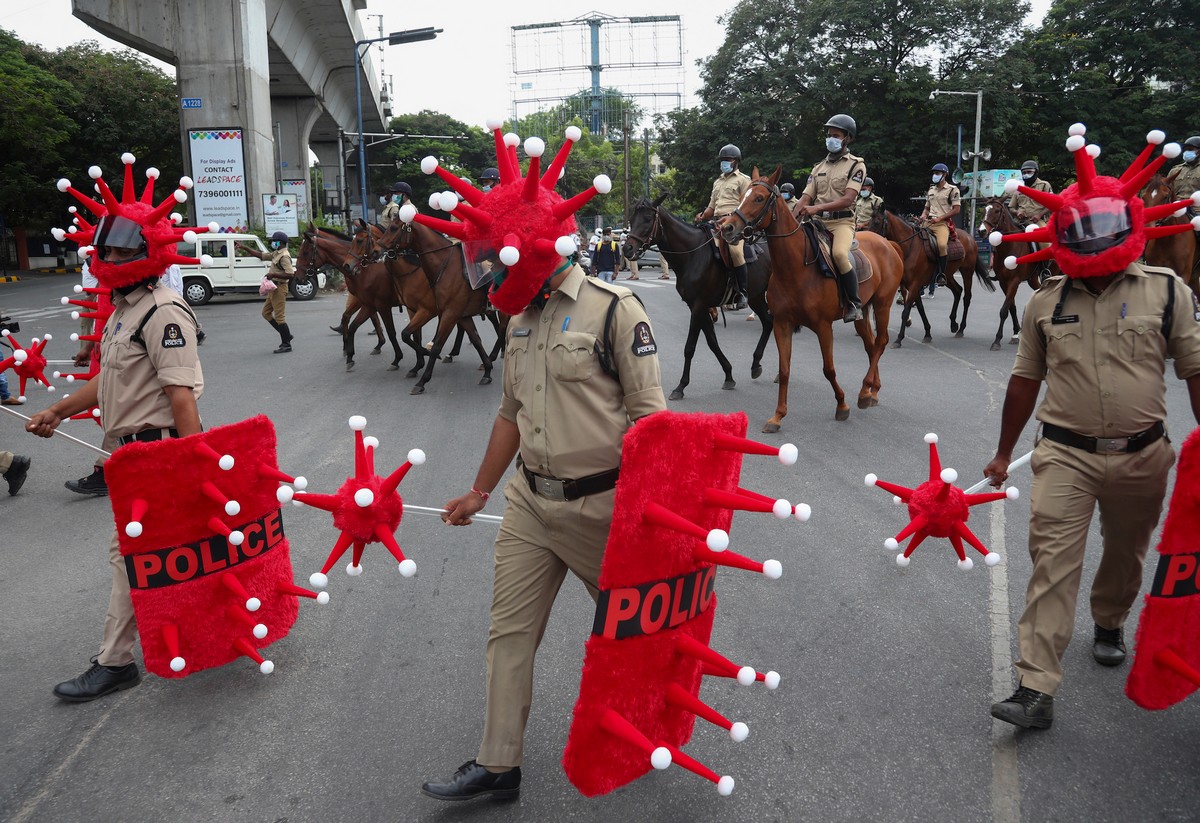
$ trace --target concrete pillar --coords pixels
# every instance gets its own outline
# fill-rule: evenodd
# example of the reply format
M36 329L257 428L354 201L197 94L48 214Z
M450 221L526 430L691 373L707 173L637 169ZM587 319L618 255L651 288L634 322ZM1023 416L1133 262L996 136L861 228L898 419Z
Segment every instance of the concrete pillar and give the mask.
M287 181L302 183L304 201L307 205L307 214L301 214L299 219L302 226L314 213L313 202L314 193L310 190L309 165L309 139L312 127L325 111L314 97L301 97L281 98L272 98L272 113L278 138L277 146L279 165L278 175L283 184L282 191L289 192L293 188Z
M336 213L339 217L344 208L345 184L341 177L342 169L338 143L334 142L310 142L309 147L316 155L321 171L322 191L311 192L316 202L327 205L326 213L327 219L333 217Z

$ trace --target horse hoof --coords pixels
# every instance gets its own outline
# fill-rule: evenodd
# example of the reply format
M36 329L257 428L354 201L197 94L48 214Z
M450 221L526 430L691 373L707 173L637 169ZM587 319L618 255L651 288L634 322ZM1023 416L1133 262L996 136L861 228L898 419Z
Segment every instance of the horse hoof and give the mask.
M761 376L762 372L762 366L753 366L751 370L751 375L752 379L757 379Z
M722 388L724 390L734 390L736 387L736 382L732 379L728 379L723 383Z
M678 389L673 390L669 396L669 400L675 401L683 399L684 393L682 390L677 388Z
M345 330L341 328L330 326L330 330L334 332L340 336L344 336Z
M479 385L487 385L492 383L492 379L490 375L484 375L479 381Z
M423 385L418 384L413 387L410 391L410 395L419 395L424 393L425 389Z
M902 341L898 340L892 344L891 348L896 349L902 348Z
M865 395L858 398L857 405L859 409L867 409L872 405L870 395Z
M419 368L413 368L404 375L408 378L413 378L417 377L420 371Z
M1011 345L1015 345L1019 344L1019 337L1015 336L1011 338L1010 337L1009 344Z
M442 357L442 363L452 363L454 359L452 355L446 355Z
M878 406L879 402L877 398L871 395L869 405L870 407L874 407Z
M990 351L1000 351L1002 347L998 342L993 342L990 347Z
M387 368L388 371L398 371L399 369L399 365L394 363L391 363Z
M780 431L780 425L776 423L768 422L763 426L762 431L764 433L771 434L776 433Z
M355 364L352 362L348 362L346 365L346 371L348 372L353 370Z
M381 354L381 349L373 349L368 353L372 356L376 356Z
M836 410L835 415L835 419L838 421L845 421L849 419L850 413L849 408L845 409L840 409Z
M960 339L964 337L964 332L963 330L959 330L954 335L955 338L960 338Z
M905 327L909 327L913 324L911 319L907 319L906 321L905 319Z
M952 321L950 325L950 330L954 333L958 333L959 329L957 323Z
M932 339L931 335L927 334L923 337L923 342L927 343L931 343Z

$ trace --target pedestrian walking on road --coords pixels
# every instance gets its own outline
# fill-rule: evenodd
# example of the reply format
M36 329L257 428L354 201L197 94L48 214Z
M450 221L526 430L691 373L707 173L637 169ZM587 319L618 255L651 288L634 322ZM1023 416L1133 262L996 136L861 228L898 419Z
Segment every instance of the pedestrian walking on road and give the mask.
M295 270L291 256L287 246L289 238L283 231L275 231L270 238L270 251L265 253L240 243L236 244L238 248L261 260L268 260L270 264L266 277L276 287L267 292L261 315L280 334L281 344L273 353L288 353L292 351L291 343L293 337L286 321L286 297L290 282L295 275Z

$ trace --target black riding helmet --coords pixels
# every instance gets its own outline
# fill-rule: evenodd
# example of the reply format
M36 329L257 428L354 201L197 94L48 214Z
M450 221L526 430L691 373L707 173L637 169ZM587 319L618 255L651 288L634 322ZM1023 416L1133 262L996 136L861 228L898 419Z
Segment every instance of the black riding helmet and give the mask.
M872 178L866 177L861 187L865 188L869 187L873 188L874 182Z
M794 194L795 188L794 183L788 182L783 184L780 188L780 192L790 192Z
M402 193L411 196L412 192L411 186L407 182L401 181L396 181L390 188L391 193Z
M499 182L500 178L498 171L498 169L491 167L484 169L479 178L480 182Z
M282 244L286 244L290 241L288 235L282 231L276 231L271 235L270 240L273 242L278 242Z
M721 148L718 154L718 159L720 160L727 159L740 161L741 157L740 149L735 144L727 144Z
M1186 146L1200 149L1200 136L1193 136L1184 141L1184 145Z
M845 132L852 138L856 137L856 123L854 119L848 115L844 114L835 114L825 124L824 128L836 128Z

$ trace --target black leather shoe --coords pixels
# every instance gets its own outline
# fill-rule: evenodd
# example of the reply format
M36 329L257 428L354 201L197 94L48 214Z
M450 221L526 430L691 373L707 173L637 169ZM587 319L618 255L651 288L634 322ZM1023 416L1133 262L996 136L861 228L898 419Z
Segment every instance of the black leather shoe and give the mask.
M291 343L282 343L279 347L274 350L273 349L273 353L288 353L292 351Z
M91 667L81 675L73 679L57 684L53 691L56 697L67 702L87 702L117 691L132 688L140 683L140 672L135 662L119 667L109 667L101 665L93 658Z
M843 319L843 323L851 323L863 319L863 313L860 305L849 304L845 311Z
M991 715L995 718L1020 727L1042 729L1050 727L1053 721L1053 696L1022 686L1007 700L992 704Z
M462 765L450 780L445 782L427 782L422 785L421 792L428 797L445 801L462 801L486 795L499 799L514 799L518 796L521 778L521 769L517 767L502 773L491 773L473 759Z
M1106 666L1117 666L1124 662L1126 655L1126 647L1124 643L1122 629L1105 629L1095 624L1093 651L1093 656L1097 663Z
M31 458L24 456L14 456L9 468L3 475L8 485L8 490L10 495L16 495L22 486L25 480L31 463Z
M76 493L97 496L108 496L108 488L104 476L103 469L98 467L94 469L93 473L78 480L66 481L64 485L68 489Z

